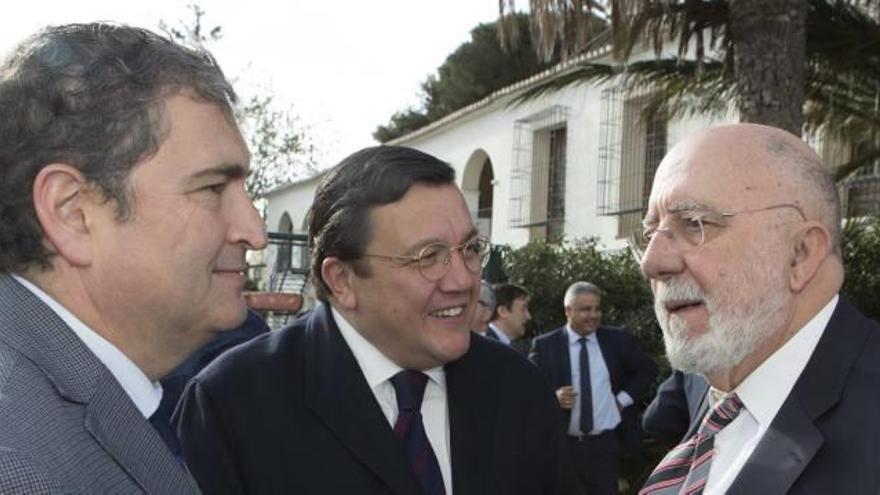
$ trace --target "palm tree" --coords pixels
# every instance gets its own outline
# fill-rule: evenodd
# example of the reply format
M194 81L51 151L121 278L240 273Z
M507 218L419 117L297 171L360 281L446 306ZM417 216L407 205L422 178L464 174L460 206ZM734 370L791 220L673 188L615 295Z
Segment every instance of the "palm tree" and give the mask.
M672 116L688 113L725 111L729 101L735 101L743 121L771 124L799 134L803 128L812 131L824 127L848 138L880 135L880 25L872 14L879 2L875 0L848 1L840 0L610 0L601 2L586 0L530 0L537 46L561 50L564 56L582 53L594 46L570 35L563 27L575 16L606 19L610 25L610 41L615 55L623 64L599 64L584 62L523 94L525 100L573 84L621 77L630 88L651 88L653 96L646 111L661 110ZM640 42L653 45L658 57L654 60L626 63L631 53ZM840 177L880 156L878 149L837 170ZM661 48L672 39L678 41L678 56L660 58ZM513 10L512 0L500 1L502 18Z

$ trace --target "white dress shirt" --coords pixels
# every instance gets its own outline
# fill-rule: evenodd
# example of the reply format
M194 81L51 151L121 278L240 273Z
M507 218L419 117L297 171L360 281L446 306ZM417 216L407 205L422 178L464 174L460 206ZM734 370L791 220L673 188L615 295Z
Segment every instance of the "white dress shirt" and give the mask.
M104 365L111 373L144 417L148 418L158 409L162 396L162 388L159 382L153 383L149 379L137 365L115 346L86 325L47 293L27 280L13 273L15 279L52 309L74 332L77 336L86 346Z
M621 420L619 405L621 409L634 403L632 399L626 391L621 391L615 396L612 392L610 377L595 331L586 337L586 343L589 360L591 392L593 411L593 430L589 432L581 432L580 428L581 408L580 373L580 362L579 358L581 346L579 339L582 337L566 325L566 332L568 339L572 386L577 394L572 409L567 433L572 436L580 436L584 434L597 434L616 428Z
M348 346L351 350L366 380L390 426L392 429L398 417L398 409L395 390L389 379L404 369L390 360L368 341L331 306L332 314ZM421 412L427 437L433 449L441 471L447 495L452 495L452 487L447 396L444 368L442 366L422 371L429 377L421 407Z
M504 344L510 346L511 344L511 340L504 331L499 328L495 325L489 322L489 327L494 331L497 336L499 341Z
M715 449L704 495L715 495L725 493L761 440L807 364L830 319L839 298L836 294L812 319L748 376L734 391L743 403L744 408L736 419L715 436ZM711 407L728 395L712 387L709 398Z

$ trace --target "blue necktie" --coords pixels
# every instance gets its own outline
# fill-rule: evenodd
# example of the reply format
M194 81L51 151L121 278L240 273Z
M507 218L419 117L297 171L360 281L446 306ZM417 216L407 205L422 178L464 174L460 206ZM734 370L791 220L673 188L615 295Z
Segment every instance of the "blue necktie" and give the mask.
M577 339L581 346L579 353L580 379L580 427L582 434L587 435L593 430L593 414L590 373L589 358L587 346L587 339L584 337Z
M425 495L445 495L445 489L440 467L426 434L423 423L420 409L428 377L421 372L409 370L403 370L390 379L396 393L399 413L393 431L400 441L411 468Z

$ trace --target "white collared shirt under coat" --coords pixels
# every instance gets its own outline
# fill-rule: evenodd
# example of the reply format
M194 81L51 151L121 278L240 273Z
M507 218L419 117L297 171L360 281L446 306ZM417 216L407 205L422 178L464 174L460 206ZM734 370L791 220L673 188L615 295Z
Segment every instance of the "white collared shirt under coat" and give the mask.
M596 434L616 428L621 419L618 403L621 409L632 404L634 400L624 391L620 391L615 398L612 391L609 373L595 332L590 333L586 338L586 343L589 360L593 410L593 430L589 432L581 432L580 428L581 408L580 373L580 354L581 344L578 340L582 337L566 325L566 334L568 338L572 385L576 393L574 404L571 412L568 430L569 436L580 436L584 434Z
M839 298L836 294L817 314L782 346L746 377L734 391L745 406L736 419L716 435L712 462L704 495L719 495L727 491L763 437L796 383L813 353L836 307ZM712 387L709 392L710 405L714 406L728 395Z
M335 308L331 308L333 317L346 343L351 350L362 372L382 411L392 428L396 422L398 414L396 394L390 379L403 369L390 360L360 334ZM444 368L440 366L422 371L429 377L422 402L421 411L426 434L439 464L447 495L452 495L452 480L446 382Z

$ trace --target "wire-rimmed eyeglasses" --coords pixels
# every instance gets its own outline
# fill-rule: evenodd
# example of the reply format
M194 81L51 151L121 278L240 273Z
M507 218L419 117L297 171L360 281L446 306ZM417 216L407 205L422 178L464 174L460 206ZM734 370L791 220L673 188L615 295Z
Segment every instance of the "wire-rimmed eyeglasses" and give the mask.
M723 219L733 217L737 215L767 211L782 208L792 208L796 210L803 221L808 221L803 211L798 205L790 203L780 203L761 208L749 209L720 211L720 212L697 208L684 208L669 214L666 222L666 226L661 228L658 224L648 220L643 221L643 239L647 244L659 233L665 234L670 240L683 239L692 247L701 247L707 240L707 231L714 227L721 227Z
M477 237L457 246L451 246L443 242L430 243L421 248L417 255L390 255L366 253L362 256L390 260L403 265L416 265L422 276L429 281L435 281L441 279L448 271L451 264L453 251L459 251L466 268L473 273L480 273L487 258L490 244L487 238Z

